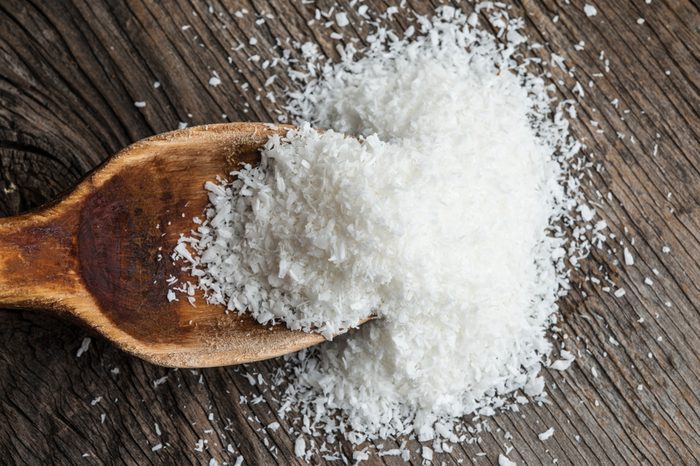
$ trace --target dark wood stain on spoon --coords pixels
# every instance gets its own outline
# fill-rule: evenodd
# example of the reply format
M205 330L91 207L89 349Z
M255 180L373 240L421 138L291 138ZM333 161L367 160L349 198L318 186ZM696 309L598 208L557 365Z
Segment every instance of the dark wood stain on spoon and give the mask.
M176 307L167 305L166 268L160 265L168 263L168 250L158 248L164 246L160 231L153 222L154 216L162 201L144 196L149 184L159 184L164 194L173 195L166 189L169 182L165 177L154 177L151 170L131 170L128 176L117 174L87 198L81 212L78 234L78 251L82 277L88 289L99 304L104 314L118 326L135 338L152 340L155 335L163 341L173 341L187 333L188 327L180 326ZM164 259L158 261L159 252Z

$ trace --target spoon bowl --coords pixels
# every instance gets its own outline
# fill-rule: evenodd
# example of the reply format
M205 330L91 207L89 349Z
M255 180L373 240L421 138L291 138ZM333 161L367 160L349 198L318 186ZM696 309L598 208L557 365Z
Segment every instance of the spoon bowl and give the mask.
M165 133L138 142L122 150L90 174L66 197L41 209L18 216L0 219L0 307L44 310L74 317L93 328L122 349L153 363L173 367L211 367L249 362L275 357L322 342L324 338L317 334L292 331L281 325L263 326L247 315L226 314L221 306L209 305L199 292L193 306L181 293L173 303L167 300L168 279L175 276L181 283L194 279L169 257L181 234L192 230L192 217L202 215L208 201L204 183L229 174L243 163L255 164L259 158L259 150L271 135L285 133L289 126L254 123L232 123L202 126Z

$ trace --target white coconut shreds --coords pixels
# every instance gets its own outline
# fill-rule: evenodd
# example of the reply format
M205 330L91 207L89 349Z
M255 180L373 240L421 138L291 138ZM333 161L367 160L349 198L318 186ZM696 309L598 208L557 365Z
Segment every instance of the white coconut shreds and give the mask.
M543 78L528 73L519 21L503 22L501 41L454 8L440 8L433 19L417 18L417 30L410 39L400 40L383 29L366 39L370 46L357 58L351 46L345 47L340 64L320 62L312 47L303 45L306 74L293 73L301 88L289 91L288 109L300 127L265 144L261 165L232 173L233 180L207 184L211 205L195 234L182 238L173 256L185 263L210 301L240 312L250 312L260 323L282 322L293 329L321 331L328 339L372 314L380 317L316 349L289 356L285 367L290 377L279 413L301 416L304 432L313 437L302 455L308 455L319 434L328 442L341 435L354 443L409 434L421 439L461 440L458 418L471 414L490 415L515 395L543 396L544 381L538 373L552 351L545 332L555 320L556 301L568 289L566 258L575 266L591 247L586 241L567 241L561 225L566 225L578 239L596 213L581 198L576 170L580 144L569 136L567 123ZM330 131L318 133L303 121Z
M453 229L446 238L440 231L444 222L452 229L463 223L446 221L445 212L433 209L436 202L446 202L449 198L433 188L438 182L465 183L458 172L447 174L431 160L413 149L385 143L372 135L362 142L332 131L317 133L306 124L282 138L272 137L262 151L262 163L256 167L247 166L231 175L237 179L227 184L207 183L211 208L196 237L182 240L183 245L189 243L196 254L191 256L192 270L210 303L226 305L228 310L248 311L263 325L281 320L291 329L318 330L329 339L377 313L382 315L398 306L407 305L423 272L405 277L396 273L404 268L420 266L421 255L433 240L440 238L451 244L462 232ZM452 205L459 205L459 199L452 194ZM179 257L188 257L180 248ZM444 159L444 163L455 163L453 159Z

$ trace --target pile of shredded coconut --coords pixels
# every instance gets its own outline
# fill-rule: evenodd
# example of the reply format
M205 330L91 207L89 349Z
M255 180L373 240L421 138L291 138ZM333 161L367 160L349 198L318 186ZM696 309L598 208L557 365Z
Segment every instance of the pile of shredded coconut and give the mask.
M569 136L568 125L542 77L528 73L529 60L520 55L525 38L518 33L518 20L503 24L503 41L478 27L474 17L443 6L432 19L418 18L415 30L401 39L383 30L367 38L370 46L357 57L351 45L344 49L341 63L319 62L312 45L304 45L307 74L299 75L301 89L289 91L288 108L299 128L267 142L260 166L244 166L229 179L206 184L211 204L193 235L182 237L174 255L189 270L208 299L232 311L249 312L263 324L282 322L290 328L320 332L330 339L372 315L379 317L354 332L288 358L289 380L280 414L295 412L303 415L303 430L317 448L341 435L354 443L409 434L421 440L460 440L458 418L472 414L488 415L522 394L543 397L544 382L539 372L552 350L545 333L555 320L558 298L568 290L566 259L585 257L589 246L565 239L562 226L590 221L596 213L582 202L573 168L581 145ZM566 351L557 368L567 368L573 357ZM306 455L307 445L301 439L300 456Z

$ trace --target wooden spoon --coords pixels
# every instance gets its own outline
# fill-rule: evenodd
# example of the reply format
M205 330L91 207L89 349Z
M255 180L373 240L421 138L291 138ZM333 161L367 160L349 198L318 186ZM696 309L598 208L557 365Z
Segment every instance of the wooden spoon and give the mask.
M83 180L74 191L58 202L26 214L0 220L0 307L44 310L75 317L96 330L120 348L155 364L176 367L210 367L256 361L292 352L324 341L320 335L287 330L283 325L264 327L246 315L225 314L223 307L208 305L199 294L194 308L182 296L179 301L168 302L166 279L172 275L184 281L193 279L169 258L180 235L193 229L192 218L203 213L208 200L203 186L205 182L227 174L242 163L257 163L259 149L271 134L285 132L290 127L253 123L233 123L202 126L158 135L138 142L119 152Z

